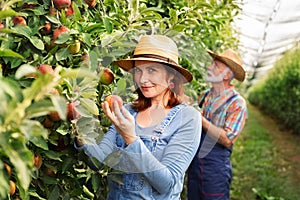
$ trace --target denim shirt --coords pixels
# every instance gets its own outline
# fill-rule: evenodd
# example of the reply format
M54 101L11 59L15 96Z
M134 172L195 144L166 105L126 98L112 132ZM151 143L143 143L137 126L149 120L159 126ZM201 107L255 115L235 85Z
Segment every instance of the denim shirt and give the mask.
M142 136L137 135L137 139L129 145L125 145L124 141L121 135L117 133L116 128L112 125L99 144L86 144L79 148L75 147L80 150L84 150L90 157L95 157L102 163L109 165L116 173L112 172L113 175L108 177L109 187L108 200L132 200L136 199L163 200L176 200L180 199L180 194L183 188L184 175L196 152L200 141L202 125L201 122L201 114L194 108L185 104L181 104L172 108L171 110L161 123L155 127L151 135ZM137 114L128 104L126 107L135 118Z

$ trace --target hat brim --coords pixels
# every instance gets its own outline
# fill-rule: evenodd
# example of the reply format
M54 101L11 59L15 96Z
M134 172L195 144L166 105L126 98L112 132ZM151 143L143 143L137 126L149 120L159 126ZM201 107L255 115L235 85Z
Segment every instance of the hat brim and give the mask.
M126 71L130 71L134 66L134 61L145 61L156 62L166 64L171 67L177 71L182 74L184 83L189 82L193 80L193 77L191 73L190 72L179 65L172 64L165 61L159 59L142 57L137 57L139 58L134 58L126 59L115 61L115 64Z
M220 61L227 65L233 72L234 74L234 78L238 80L239 81L243 82L245 78L245 74L246 74L242 66L231 59L223 56L221 56L215 53L210 50L207 50L207 51L213 59L219 60Z

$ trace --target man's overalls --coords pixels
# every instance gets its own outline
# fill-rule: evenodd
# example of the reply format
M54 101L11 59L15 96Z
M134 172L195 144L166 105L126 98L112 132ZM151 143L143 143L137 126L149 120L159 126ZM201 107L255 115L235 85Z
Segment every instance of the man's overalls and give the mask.
M207 136L206 132L202 131L201 140L197 153L194 158L188 170L188 200L229 200L230 185L232 174L232 170L230 160L230 156L233 148L227 148L222 145L218 143L214 140ZM220 108L225 105L228 105L236 95L234 95L227 100ZM204 100L208 93L207 91L199 104L199 107L202 108ZM210 121L212 119L207 119Z

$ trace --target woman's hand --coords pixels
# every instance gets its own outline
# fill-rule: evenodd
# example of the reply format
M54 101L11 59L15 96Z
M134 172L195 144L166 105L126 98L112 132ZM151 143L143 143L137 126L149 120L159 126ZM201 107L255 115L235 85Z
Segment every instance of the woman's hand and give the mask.
M123 138L126 144L128 145L132 143L136 138L135 127L135 122L134 117L130 114L128 110L126 110L123 106L120 108L116 100L113 104L112 110L110 109L109 104L105 101L106 102L102 103L102 108L107 117L108 117L115 126L117 130Z

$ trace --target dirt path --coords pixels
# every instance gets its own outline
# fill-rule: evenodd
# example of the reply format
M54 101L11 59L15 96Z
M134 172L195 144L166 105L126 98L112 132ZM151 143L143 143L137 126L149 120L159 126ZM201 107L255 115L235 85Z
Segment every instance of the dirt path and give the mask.
M253 111L257 114L258 120L262 123L264 127L270 131L270 135L273 141L277 148L279 155L278 165L280 168L280 172L284 175L289 179L290 179L295 186L298 185L300 189L300 132L296 134L280 126L275 120L264 114L259 111L258 108L252 106Z

